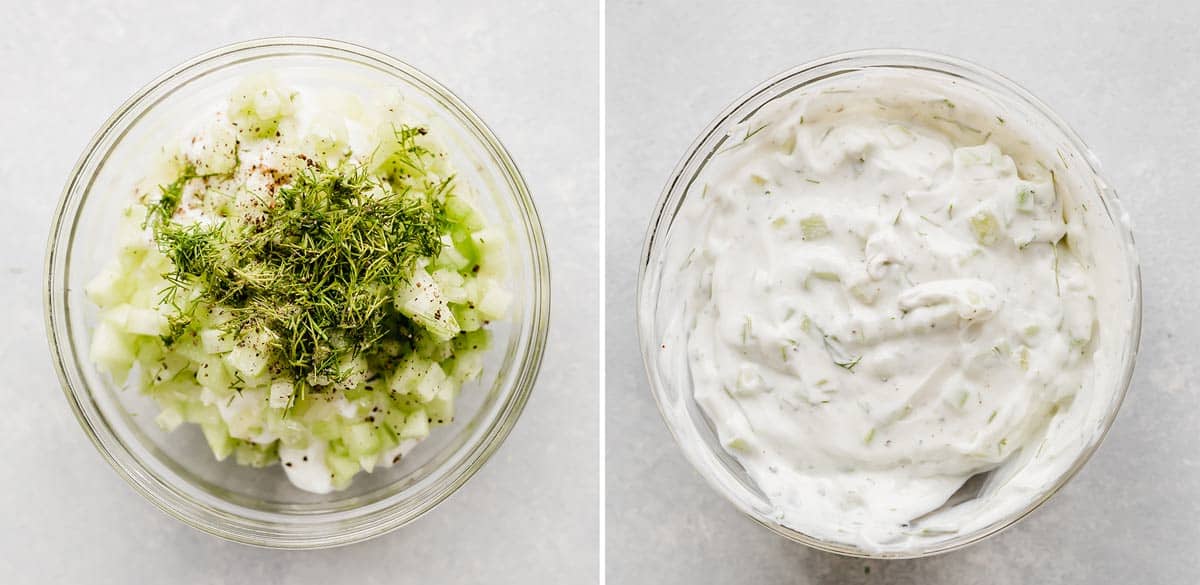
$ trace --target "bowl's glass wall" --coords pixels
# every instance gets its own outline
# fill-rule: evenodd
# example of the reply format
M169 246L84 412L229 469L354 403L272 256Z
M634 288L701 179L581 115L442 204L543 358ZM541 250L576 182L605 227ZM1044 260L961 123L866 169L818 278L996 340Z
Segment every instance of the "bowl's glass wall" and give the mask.
M835 56L798 67L769 80L739 99L708 126L678 165L659 202L647 235L641 261L637 307L640 342L652 389L664 419L686 457L708 482L747 515L784 536L823 550L857 556L916 557L948 551L975 542L1014 523L1050 497L1086 462L1111 424L1128 387L1140 335L1141 296L1139 271L1130 228L1113 190L1101 179L1096 158L1066 124L1035 98L1006 79L971 64L943 56L899 50L867 51ZM1054 485L1017 514L972 533L961 534L925 548L896 552L876 553L840 543L819 540L774 522L772 505L738 462L721 446L712 425L692 397L686 352L659 352L677 302L675 295L663 293L663 272L675 217L685 202L698 175L713 154L721 149L729 131L769 102L814 83L885 69L893 71L912 70L943 77L947 83L966 84L994 101L998 109L1019 117L1054 143L1064 157L1082 162L1072 171L1080 186L1096 193L1103 205L1090 213L1110 228L1104 240L1098 243L1097 255L1123 263L1126 289L1117 292L1127 303L1130 334L1115 358L1117 387L1099 389L1110 393L1096 435Z
M78 413L105 455L155 504L201 528L237 540L276 546L320 546L365 538L408 521L432 507L466 480L507 433L523 405L540 362L548 304L548 275L541 229L524 184L508 156L484 125L451 94L417 71L373 52L332 42L301 39L257 41L209 53L152 84L111 119L83 159L67 191L50 245L48 301L51 335L63 377ZM215 461L197 427L188 424L168 434L153 422L158 407L146 397L117 387L88 361L88 345L97 312L83 294L84 285L114 256L113 234L120 211L132 202L132 189L162 146L182 139L180 121L190 122L196 111L208 111L229 93L243 76L266 71L276 72L285 83L298 83L305 89L335 88L369 98L383 90L399 90L408 102L429 113L432 129L447 147L461 181L472 185L477 203L493 227L504 231L510 246L508 288L515 294L510 319L492 324L493 342L485 359L483 380L464 386L453 424L436 429L396 466L360 475L348 490L325 495L310 494L292 486L279 466L261 470Z

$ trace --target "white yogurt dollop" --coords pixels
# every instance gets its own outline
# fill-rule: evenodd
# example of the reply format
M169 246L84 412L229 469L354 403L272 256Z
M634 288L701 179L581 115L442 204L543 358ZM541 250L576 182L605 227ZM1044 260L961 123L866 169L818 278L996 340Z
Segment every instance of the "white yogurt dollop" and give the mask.
M661 350L690 376L695 399L714 426L724 448L738 460L772 505L779 522L808 534L873 550L899 550L920 539L943 538L992 523L1047 489L1098 430L1119 361L1101 364L1096 356L1120 353L1130 328L1120 269L1098 265L1093 232L1102 229L1095 192L1067 180L1069 160L1036 143L993 105L959 88L942 88L912 74L883 74L778 99L739 126L701 173L674 227L663 287L683 300ZM969 494L955 496L970 478L993 472Z

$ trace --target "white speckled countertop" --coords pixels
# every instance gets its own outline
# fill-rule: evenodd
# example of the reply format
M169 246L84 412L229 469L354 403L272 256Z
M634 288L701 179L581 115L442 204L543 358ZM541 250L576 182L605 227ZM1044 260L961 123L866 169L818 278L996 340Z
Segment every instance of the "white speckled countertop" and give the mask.
M734 583L909 583L922 585L980 583L1195 583L1200 577L1200 475L1200 395L1195 348L1200 346L1200 315L1194 298L1200 284L1198 179L1200 99L1200 11L1194 3L1174 2L1143 5L1103 1L1039 2L872 2L740 3L704 0L650 2L610 0L607 9L607 472L607 577L611 584ZM1110 435L1088 466L1051 502L1014 528L967 550L923 560L890 562L865 561L816 552L773 535L738 513L700 479L673 444L649 394L636 344L633 310L637 257L652 208L676 162L711 118L742 93L780 70L835 52L890 45L943 52L980 63L1015 79L1061 114L1096 152L1131 214L1141 255L1145 297L1142 348L1133 387Z
M598 451L597 336L568 331L571 323L590 323L598 319L598 57L599 11L594 2L254 2L6 2L4 34L0 36L0 194L6 205L0 219L0 369L0 449L6 454L0 475L0 583L251 583L255 585L314 583L595 583L598 575ZM363 544L312 553L267 551L228 543L200 533L160 513L125 484L97 454L72 416L51 367L42 322L42 261L51 213L76 158L103 120L135 90L170 67L201 52L236 40L284 34L326 36L363 44L406 60L446 84L476 110L507 146L528 181L544 221L552 259L554 302L550 345L536 390L513 434L478 475L440 507L406 528Z

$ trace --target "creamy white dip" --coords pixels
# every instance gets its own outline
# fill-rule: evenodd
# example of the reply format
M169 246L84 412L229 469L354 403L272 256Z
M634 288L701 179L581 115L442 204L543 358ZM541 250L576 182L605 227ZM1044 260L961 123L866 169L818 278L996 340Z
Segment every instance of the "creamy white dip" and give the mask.
M979 93L916 73L873 73L816 86L771 102L733 130L698 177L673 227L662 290L680 300L661 345L665 361L691 380L693 395L727 449L770 502L778 522L812 536L882 552L981 528L1018 511L1049 489L1096 436L1111 402L1130 328L1129 283L1094 184L1081 180L1068 155Z

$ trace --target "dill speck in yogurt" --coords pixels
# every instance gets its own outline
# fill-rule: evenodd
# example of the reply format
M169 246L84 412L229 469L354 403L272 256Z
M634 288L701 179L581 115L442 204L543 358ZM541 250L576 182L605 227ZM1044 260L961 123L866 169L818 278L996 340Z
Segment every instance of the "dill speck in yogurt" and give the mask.
M380 96L369 103L355 95L288 88L272 77L249 77L177 145L168 145L161 168L152 169L120 221L117 257L87 286L87 295L101 310L92 338L91 358L119 383L141 389L162 407L156 421L167 431L189 422L199 425L216 458L262 468L280 461L291 482L316 494L347 487L358 472L395 464L435 427L453 422L455 400L463 384L480 377L490 321L504 317L512 295L502 286L507 247L474 206L470 183L459 180L424 117L397 95Z

